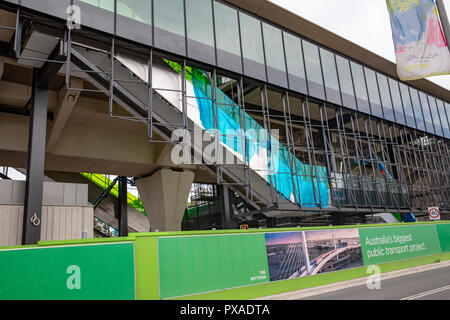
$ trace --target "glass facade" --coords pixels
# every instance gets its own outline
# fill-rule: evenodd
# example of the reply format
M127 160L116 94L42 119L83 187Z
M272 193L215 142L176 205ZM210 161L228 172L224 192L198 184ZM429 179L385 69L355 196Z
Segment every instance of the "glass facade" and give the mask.
M341 100L339 84L337 73L336 66L335 58L333 53L327 50L320 48L320 56L322 64L326 94L326 99L330 102L341 105L342 104Z
M266 82L265 61L263 47L263 43L261 29L261 22L258 20L246 14L239 13L240 24L243 61L244 73L246 75Z
M390 78L388 80L394 109L395 119L396 122L401 124L405 124L405 116L403 108L403 105L400 93L399 86L397 81Z
M381 74L377 73L377 78L380 92L380 96L384 114L384 118L390 121L395 121L393 108L391 96L388 82L387 77Z
M303 93L307 94L307 89L303 57L302 47L300 38L294 36L288 33L283 32L283 36L285 49L285 53L287 68L288 72L289 84L290 89Z
M365 67L364 66L364 71L366 80L372 114L378 117L383 117L383 113L381 103L376 76L375 72L372 70Z
M217 63L218 66L235 72L242 73L241 49L239 27L237 10L231 8L218 2L214 2L214 14L216 41Z
M85 16L84 25L110 33L116 31L118 36L149 45L153 45L157 48L263 81L340 105L434 134L447 136L449 127L449 102L439 100L412 87L326 49L321 48L311 41L245 13L231 5L213 0L73 0L73 3L80 6ZM48 10L49 14L66 14L59 5L54 8L48 7L48 1L37 7L29 0L22 3L26 6L38 10ZM115 1L117 5L117 25L114 29L114 19Z
M128 39L135 39L136 41L144 43L148 45L152 45L152 34L151 30L152 20L152 5L151 1L141 0L117 0L117 33L118 35Z
M413 88L408 88L410 89L410 93L412 104L413 105L417 129L424 131L426 130L424 121L423 114L419 97L418 92L417 90Z
M450 138L450 127L449 122L447 118L447 114L445 110L445 106L444 102L438 99L436 99L437 106L438 108L444 135L445 137Z
M202 61L206 63L214 65L216 64L215 57L214 32L213 23L213 17L212 4L211 0L186 0L186 21L188 45L188 57Z
M370 114L370 108L365 80L362 66L351 61L350 63L355 90L357 104L358 110L365 113Z
M184 0L153 0L154 4L154 43L156 47L181 55L186 55L185 36L184 7Z
M439 114L435 98L428 95L428 100L431 114L433 123L434 124L435 132L438 135L443 136L443 131L441 123L440 114Z
M435 134L434 128L433 126L433 122L430 111L427 97L423 92L419 92L419 96L423 112L425 125L426 131L430 132L434 134Z
M322 73L319 54L319 50L317 46L307 41L302 40L305 63L307 79L308 87L309 94L314 97L321 99L325 99L325 94L323 84Z
M400 93L402 98L403 106L404 111L406 120L406 124L411 127L416 128L415 117L409 91L407 86L402 83L400 83Z
M340 85L343 104L345 106L355 109L357 108L356 103L353 84L352 76L350 70L350 65L348 60L339 56L336 56L336 61L338 72Z
M270 25L266 23L263 23L264 44L267 72L268 82L270 82L278 85L287 88L288 84L287 82L286 67L286 63L284 55L282 34L281 30Z

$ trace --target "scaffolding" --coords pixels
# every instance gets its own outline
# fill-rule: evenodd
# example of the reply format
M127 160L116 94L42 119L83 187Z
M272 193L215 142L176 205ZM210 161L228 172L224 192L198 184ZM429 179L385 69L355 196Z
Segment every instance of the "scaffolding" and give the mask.
M187 143L194 158L203 152L204 144L198 146L193 139L199 132L216 144L215 160L206 165L215 173L216 186L230 188L249 204L242 213L250 214L273 211L292 212L351 212L421 211L432 205L450 210L450 140L405 127L281 88L270 87L265 83L233 75L206 65L202 65L150 48L143 48L114 37L108 38L91 30L73 30L66 27L63 32L56 30L52 35L59 35L58 49L47 59L30 58L22 54L24 20L35 18L23 13L18 9L16 28L3 27L15 32L13 49L16 59L38 61L65 68L66 89L107 95L110 117L142 122L147 126L149 143ZM175 109L179 121L165 121L154 105L157 94L170 105L169 92L179 104ZM179 75L176 87L155 87L155 73L157 65L167 67ZM193 122L189 109L193 104L200 110L202 102L211 107L204 107L212 118L211 127ZM81 74L87 75L97 88L70 88L70 79ZM127 55L139 54L141 72L124 67ZM89 55L92 51L108 58L101 67L89 61ZM257 158L267 160L261 167L251 162L255 159L253 147L264 152ZM231 120L238 129L230 133L225 131L224 119ZM233 163L221 163L219 155L225 157L229 152L233 155ZM266 180L265 188L255 186L255 179L259 176ZM281 167L275 168L273 164L277 153L283 160ZM264 131L263 137L251 135L250 130L260 128ZM118 105L132 107L127 109L131 115L117 110ZM179 129L184 133L175 140L172 133ZM279 135L276 139L272 134L273 129L278 130ZM44 17L39 23L46 24ZM266 191L266 197L260 197Z

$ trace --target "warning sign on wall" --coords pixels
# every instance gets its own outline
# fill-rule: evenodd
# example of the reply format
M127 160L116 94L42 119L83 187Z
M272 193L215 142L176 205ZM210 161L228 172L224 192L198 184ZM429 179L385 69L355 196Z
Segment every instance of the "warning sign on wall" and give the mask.
M440 220L440 212L438 207L429 207L428 210L428 212L430 220Z

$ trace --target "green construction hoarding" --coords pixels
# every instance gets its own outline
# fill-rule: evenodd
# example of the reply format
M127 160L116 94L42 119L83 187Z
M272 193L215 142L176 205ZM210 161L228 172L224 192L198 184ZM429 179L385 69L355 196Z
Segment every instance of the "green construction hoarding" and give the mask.
M4 250L0 251L0 300L128 300L135 299L134 244L130 243L116 243L69 246L41 247L21 249Z
M395 227L365 228L359 229L361 246L364 263L366 265L371 265L412 258L441 253L438 236L435 225L407 225L403 226Z
M285 281L354 268L440 254L450 251L450 223L416 223L387 225L319 228L298 228L265 230L229 231L224 230L192 232L188 234L181 232L133 234L128 238L78 240L45 242L33 247L6 248L0 251L0 300L20 299L58 299L63 300L78 299L82 300L97 299L123 300L128 299L170 299L220 291L257 285L268 289L273 282Z
M437 224L436 227L442 252L450 252L450 224Z
M160 285L160 298L176 297L236 287L256 284L269 281L267 259L264 234L202 236L158 238Z

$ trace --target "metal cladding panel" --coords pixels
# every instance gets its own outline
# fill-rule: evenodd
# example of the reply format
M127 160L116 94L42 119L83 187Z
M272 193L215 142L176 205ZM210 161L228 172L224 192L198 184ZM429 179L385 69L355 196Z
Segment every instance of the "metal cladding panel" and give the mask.
M68 15L67 10L71 4L71 0L37 0L39 1L33 0L18 0L13 2L17 3L24 7L45 13L60 18L66 18Z
M81 239L83 232L86 232L87 238L93 238L93 219L94 213L92 207L56 206L43 206L41 221L41 232L40 237L42 241L53 240L60 240ZM21 244L22 235L23 213L23 205L0 205L0 247L7 246L15 246Z

